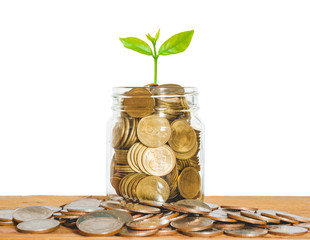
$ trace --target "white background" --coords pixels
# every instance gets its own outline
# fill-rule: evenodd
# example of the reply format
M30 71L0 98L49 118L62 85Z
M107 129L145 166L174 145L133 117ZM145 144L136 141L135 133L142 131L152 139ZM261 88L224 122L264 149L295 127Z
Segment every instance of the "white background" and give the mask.
M113 86L135 85L140 86L153 81L153 59L124 48L118 38L133 36L146 40L145 34L154 35L160 27L161 33L158 46L173 34L183 31L195 29L192 43L185 52L177 55L159 57L158 78L159 83L176 83L200 88L200 116L206 124L206 175L205 195L309 195L310 121L310 1L282 0L237 1L205 0L193 1L167 0L147 1L79 1L75 0L31 1L1 0L0 5L0 141L1 195L44 194L76 194L80 195L105 194L105 176L106 170L105 157L106 123L112 114L111 90Z

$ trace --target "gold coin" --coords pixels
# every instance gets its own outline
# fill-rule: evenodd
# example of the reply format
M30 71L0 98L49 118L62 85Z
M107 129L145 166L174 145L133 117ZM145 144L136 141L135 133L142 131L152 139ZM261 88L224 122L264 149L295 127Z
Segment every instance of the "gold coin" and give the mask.
M158 208L144 205L136 203L128 203L123 207L133 212L144 213L148 214L151 213L151 214L156 213L160 213L161 210Z
M119 147L120 149L124 148L124 145L127 139L128 139L130 127L130 122L128 117L125 117L124 119L125 123L125 127L124 134L120 143Z
M112 147L114 148L118 148L123 137L125 130L125 124L124 119L120 118L118 122L117 121L114 127L113 126L112 135Z
M127 161L129 165L133 170L137 172L141 172L139 168L134 164L134 157L135 151L137 148L138 147L142 144L138 143L134 143L136 144L132 145L128 152L127 157Z
M132 185L130 192L131 192L132 198L133 201L137 201L138 199L136 195L136 187L141 180L147 176L144 174L139 174L139 176L137 176L133 184Z
M169 141L169 145L177 152L182 153L190 152L188 151L192 150L196 142L196 134L194 130L185 120L181 119L178 119L171 123L171 137Z
M137 198L141 201L148 200L160 202L164 202L168 199L170 192L169 187L166 181L159 177L155 176L148 176L141 180L138 184L136 188L136 190Z
M194 198L199 192L201 189L201 180L200 176L198 172L195 168L191 167L186 167L181 173L178 180L178 189L182 197L190 199Z
M136 158L135 159L136 163L141 171L147 174L148 174L148 173L144 167L142 161L142 157L144 153L147 149L147 147L143 145L143 147L139 149L139 153L138 151Z
M125 97L123 102L124 110L132 117L142 118L151 114L154 112L155 102L154 98L152 98L152 95L150 91L145 88L141 87L137 87L132 89L124 95L127 96Z
M177 159L187 160L189 161L189 164L191 164L191 161L187 159L189 159L194 156L197 152L198 148L198 144L196 140L195 143L194 147L189 151L184 153L175 152L175 155Z
M172 171L176 164L176 159L173 151L169 146L165 145L157 148L150 148L146 149L142 157L142 163L144 167L148 174L156 176L162 176L166 175Z
M137 132L138 137L141 142L146 146L154 148L159 147L165 144L169 139L171 135L171 128L169 122L166 118L160 117L156 115L150 115L152 116L148 116L141 119L138 125Z

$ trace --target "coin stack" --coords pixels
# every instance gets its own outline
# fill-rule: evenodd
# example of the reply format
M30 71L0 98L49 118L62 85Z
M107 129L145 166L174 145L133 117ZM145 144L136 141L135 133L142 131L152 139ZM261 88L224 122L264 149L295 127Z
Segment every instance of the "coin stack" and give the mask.
M73 229L77 228L80 234L87 236L101 236L118 235L126 237L139 236L151 236L149 235L162 236L173 235L177 233L195 237L212 237L224 234L234 237L262 237L268 234L282 236L296 236L303 235L309 232L310 226L310 218L297 215L281 211L259 209L254 207L232 206L223 205L219 206L215 204L192 199L184 199L171 203L167 203L145 200L138 203L126 202L122 197L116 196L108 200L102 200L90 197L76 200L59 207L55 206L30 206L24 207L14 210L0 210L0 223L8 223L6 224L1 224L0 228L5 228L5 232L12 231L8 225L16 225L16 229L22 233L49 233L57 230L61 224L66 227ZM137 173L137 175L130 174L138 179L138 174L144 177L141 181L148 178L163 178L155 176L148 176L143 173ZM122 189L128 191L130 187ZM146 183L153 181L145 180Z
M133 88L124 94L121 104L121 110L119 116L116 120L112 130L112 146L114 150L114 154L111 161L110 182L116 193L122 196L127 200L138 201L148 200L153 201L173 201L178 199L187 198L198 199L202 197L199 155L200 149L200 130L194 129L191 125L191 117L190 108L185 96L186 94L184 88L179 85L173 84L155 85L157 84L150 84L144 87L139 87ZM140 194L141 185L149 187L144 189L144 193ZM152 193L153 189L161 189Z

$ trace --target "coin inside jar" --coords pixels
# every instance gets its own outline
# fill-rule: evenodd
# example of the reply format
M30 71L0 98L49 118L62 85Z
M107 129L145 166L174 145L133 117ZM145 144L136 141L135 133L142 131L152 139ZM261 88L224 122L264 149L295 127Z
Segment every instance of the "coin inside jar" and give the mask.
M33 219L35 220L26 221L19 223L17 226L18 231L26 233L46 233L54 231L58 228L60 224L59 221L51 219Z
M171 226L181 231L200 231L206 229L211 228L213 224L213 221L210 219L203 217L187 217L171 222Z
M166 181L159 177L155 176L148 176L141 180L138 184L136 188L136 192L137 198L141 201L148 200L160 202L164 202L168 199L170 192L169 186Z
M171 123L171 137L169 140L169 145L177 152L184 153L190 151L194 146L196 142L196 134L194 130L185 120L181 119L178 119Z
M13 217L14 221L19 222L27 221L37 219L46 219L50 218L53 214L53 211L50 209L44 206L27 206L29 207L25 207L17 209L13 214Z
M147 148L144 152L142 158L142 164L147 174L155 176L162 176L166 175L171 172L174 168L176 164L176 159L174 153L170 147L166 145L163 145L163 146L155 148Z
M199 173L195 168L191 167L186 167L181 173L178 180L178 188L180 193L182 197L190 199L195 197L199 192L201 189L201 179Z
M150 115L152 116L148 116L141 119L138 125L137 132L138 137L141 142L146 146L154 148L159 147L165 144L169 139L171 135L171 129L169 121L166 118L160 117L156 115Z
M123 101L124 110L132 117L141 118L149 115L153 113L154 112L155 102L154 98L152 98L152 94L151 93L147 88L139 87L135 87L125 94L125 97Z

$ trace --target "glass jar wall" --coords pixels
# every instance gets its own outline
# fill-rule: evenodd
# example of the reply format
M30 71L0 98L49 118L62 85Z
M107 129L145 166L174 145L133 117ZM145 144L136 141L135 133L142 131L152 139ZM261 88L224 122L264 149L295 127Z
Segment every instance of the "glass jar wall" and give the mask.
M168 84L162 85L150 84L144 87L119 87L113 88L113 115L108 124L107 155L107 195L111 197L117 195L122 196L125 200L137 202L148 201L170 202L182 199L203 199L204 167L204 127L197 115L198 110L197 101L198 92L196 88L184 87L174 84Z

